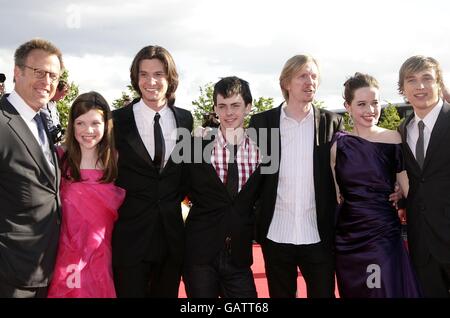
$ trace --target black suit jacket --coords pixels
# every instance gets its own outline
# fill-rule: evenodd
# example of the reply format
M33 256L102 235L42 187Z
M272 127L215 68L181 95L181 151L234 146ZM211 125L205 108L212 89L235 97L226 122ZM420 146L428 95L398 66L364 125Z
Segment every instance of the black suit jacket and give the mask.
M336 206L336 199L335 188L330 165L330 143L335 132L343 128L342 118L338 115L323 109L314 108L314 116L315 128L313 161L314 159L314 181L316 201L317 219L319 234L322 241L331 248L334 241L334 214ZM270 131L267 133L268 138L267 142L261 138L261 133L258 128L279 129L282 103L279 107L251 116L250 127L256 128L258 139L258 145L261 151L267 150L267 155L272 157L272 160L278 156L278 163L276 172L265 176L262 188L261 199L258 203L257 208L257 217L256 230L257 240L261 243L265 241L274 213L278 184L280 159L283 154L281 147L281 140L278 133L278 147L272 151L272 143Z
M186 221L186 252L185 265L210 263L224 247L226 238L231 237L231 254L233 262L239 266L249 266L253 263L252 252L252 245L254 233L254 204L259 194L261 177L259 167L255 170L236 197L232 198L210 162L211 151L203 151L208 145L212 148L213 140L202 140L198 138L193 138L191 163L184 165L186 171L185 178L188 183L188 196L193 204ZM205 153L200 162L194 163L194 153ZM195 144L202 146L196 148Z
M133 111L133 106L137 101L113 112L114 128L117 149L119 154L118 163L118 177L115 183L127 191L125 199L119 210L119 217L115 225L112 238L113 266L120 267L135 265L144 260L159 261L161 244L167 243L166 249L170 256L181 263L182 259L184 243L184 227L181 210L182 192L181 188L182 180L182 168L180 164L175 164L171 157L166 164L163 170L159 173L146 149L137 129ZM175 107L170 107L175 117L177 127L192 131L193 119L189 111Z
M55 152L53 148L53 160L56 165L55 172L51 170L38 143L27 125L14 107L10 104L5 95L0 101L0 279L18 287L39 287L47 285L52 274L54 266L59 235L60 214L59 183L60 174Z
M420 168L407 142L407 125L414 117L414 113L403 122L399 128L402 137L404 158L410 186L407 201L408 242L412 259L417 266L426 263L430 254L442 263L450 263L450 135L450 105L445 102L434 126L426 153L423 169Z

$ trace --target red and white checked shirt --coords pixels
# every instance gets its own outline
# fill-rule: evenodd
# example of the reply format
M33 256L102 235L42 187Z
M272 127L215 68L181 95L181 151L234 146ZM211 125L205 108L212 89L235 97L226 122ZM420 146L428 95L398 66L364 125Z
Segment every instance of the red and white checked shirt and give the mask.
M258 147L250 138L246 133L241 143L238 147L236 158L238 169L239 179L238 192L243 187L260 163L260 157ZM211 163L220 179L225 184L227 180L228 168L228 163L230 156L230 152L227 147L227 143L220 129L218 129L218 133L215 139L215 144L211 156Z

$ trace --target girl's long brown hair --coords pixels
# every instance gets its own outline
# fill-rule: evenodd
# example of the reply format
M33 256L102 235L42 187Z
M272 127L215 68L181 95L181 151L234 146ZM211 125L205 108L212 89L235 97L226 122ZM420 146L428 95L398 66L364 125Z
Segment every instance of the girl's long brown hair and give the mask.
M78 96L73 103L69 113L68 125L64 141L66 150L62 158L62 174L64 178L77 182L82 181L80 173L81 155L81 150L78 142L75 138L74 127L74 123L75 119L91 110L96 110L103 115L104 125L104 136L97 146L98 162L103 166L104 170L103 176L98 181L102 183L109 183L114 181L117 176L117 159L114 141L112 115L109 105L102 95L96 92L92 91Z

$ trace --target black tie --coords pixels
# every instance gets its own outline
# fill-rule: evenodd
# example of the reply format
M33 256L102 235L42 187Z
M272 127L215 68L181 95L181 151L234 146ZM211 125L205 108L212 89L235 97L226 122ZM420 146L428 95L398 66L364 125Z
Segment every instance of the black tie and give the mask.
M161 127L159 121L160 117L161 117L159 113L156 113L154 117L154 136L155 148L154 161L153 159L154 164L157 168L161 170L163 168L164 164L165 148L165 144L163 135Z
M422 120L418 122L419 134L416 145L416 159L421 169L423 168L424 159L425 155L424 148L424 128L425 126L423 121Z
M41 143L41 148L45 147L45 131L44 124L42 118L38 112L33 118L37 124L38 131L38 135Z
M230 153L228 165L228 170L227 174L226 187L230 194L233 199L234 199L238 192L239 180L238 168L236 160L238 146L236 145L227 145L227 147Z

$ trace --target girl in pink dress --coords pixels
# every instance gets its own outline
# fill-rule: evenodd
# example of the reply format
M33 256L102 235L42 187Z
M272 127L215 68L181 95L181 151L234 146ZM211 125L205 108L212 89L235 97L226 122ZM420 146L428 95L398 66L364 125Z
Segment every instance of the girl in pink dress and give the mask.
M62 211L63 215L59 245L54 274L49 289L48 297L71 298L97 298L104 297L111 298L116 297L112 273L111 237L114 224L118 216L118 209L125 198L125 190L115 186L113 182L117 175L117 161L114 145L111 112L105 99L99 94L95 92L90 92L81 95L75 100L70 110L68 126L64 144L65 150L59 149L62 173L61 190Z

